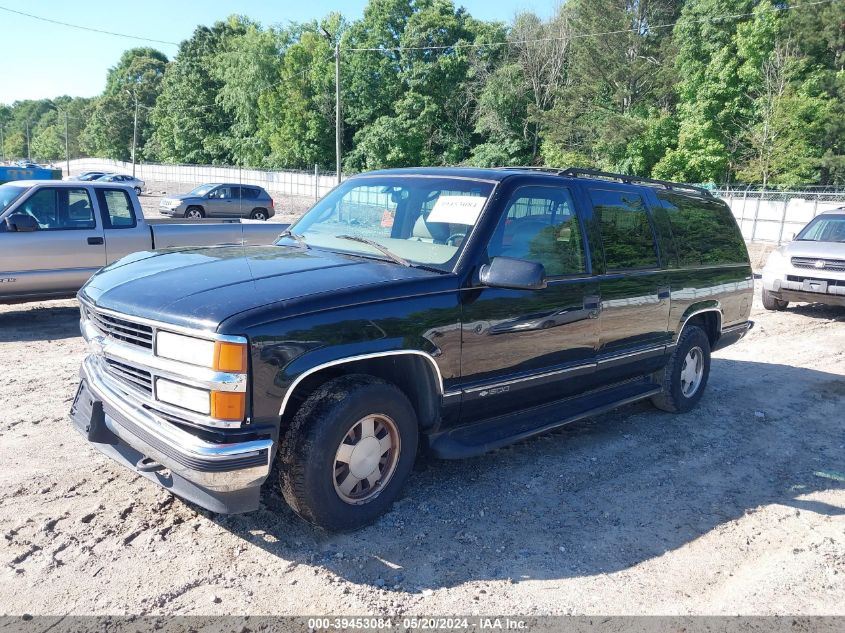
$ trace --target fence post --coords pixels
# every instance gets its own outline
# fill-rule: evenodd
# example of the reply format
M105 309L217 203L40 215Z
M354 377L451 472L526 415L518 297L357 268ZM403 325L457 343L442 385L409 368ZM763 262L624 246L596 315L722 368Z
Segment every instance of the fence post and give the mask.
M760 207L763 195L765 192L765 190L761 190L758 195L753 221L750 242L754 241L756 234L756 229Z
M818 212L819 195L815 194L814 204L813 211L813 217L817 217L816 216Z
M778 240L778 245L780 245L782 241L783 234L787 213L788 203L789 199L785 197L783 203L783 209Z
M315 163L314 168L314 195L315 201L319 200L319 171L318 164Z

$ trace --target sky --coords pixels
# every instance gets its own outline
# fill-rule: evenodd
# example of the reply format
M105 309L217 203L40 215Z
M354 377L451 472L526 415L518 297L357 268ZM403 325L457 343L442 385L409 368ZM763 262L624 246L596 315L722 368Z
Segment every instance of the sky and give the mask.
M230 2L211 0L143 0L134 3L96 0L41 0L37 3L18 0L0 0L0 102L9 104L17 100L51 98L62 95L90 97L99 94L104 86L108 69L116 64L123 51L134 46L154 46L171 58L177 52L176 46L88 32L40 21L3 10L12 9L59 21L165 41L178 42L188 38L198 24L210 24L233 13L243 14L266 25L305 21L320 18L333 11L339 11L349 19L359 19L367 0L311 0L304 2L245 0ZM562 0L455 0L455 5L464 6L475 18L507 22L521 10L530 10L545 18L552 15Z

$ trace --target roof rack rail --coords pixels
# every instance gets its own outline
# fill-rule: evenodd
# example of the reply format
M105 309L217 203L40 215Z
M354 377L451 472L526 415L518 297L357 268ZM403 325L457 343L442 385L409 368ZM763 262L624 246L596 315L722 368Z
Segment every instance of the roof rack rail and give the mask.
M661 186L666 189L697 194L708 197L712 197L712 193L704 188L692 185L685 184L662 180L608 172L584 168L571 167L566 169L556 170L557 174L563 176L601 178L610 179L625 183L634 184L644 184Z
M559 168L539 166L505 166L501 167L498 167L498 169L505 170L514 170L519 171L523 170L536 171L546 172L554 174L558 174L564 170Z

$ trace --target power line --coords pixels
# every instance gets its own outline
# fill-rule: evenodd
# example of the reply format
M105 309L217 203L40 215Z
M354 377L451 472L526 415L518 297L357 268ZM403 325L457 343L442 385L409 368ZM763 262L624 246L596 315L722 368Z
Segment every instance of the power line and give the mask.
M458 42L450 45L426 46L415 47L407 46L385 47L358 47L342 48L346 52L364 52L368 51L377 52L442 50L462 48L479 48L515 45L616 35L630 33L641 33L641 28L633 28L611 31L587 33L580 33L557 37L543 38L482 43ZM815 0L817 1L782 7L773 6L771 10L716 16L684 21L690 23L703 23L734 20L769 13L782 12L795 9L815 6L832 2L834 0ZM679 20L675 22L649 26L649 30L656 29L672 28L683 20Z
M161 40L140 36L116 32L75 24L65 22L32 14L2 6L0 6L0 10L52 24L80 30L130 39L169 45L178 46L178 43L174 42Z

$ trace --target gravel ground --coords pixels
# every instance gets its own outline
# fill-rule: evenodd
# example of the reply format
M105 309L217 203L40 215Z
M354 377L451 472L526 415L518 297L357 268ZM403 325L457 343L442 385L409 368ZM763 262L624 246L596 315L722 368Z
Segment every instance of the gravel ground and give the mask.
M745 340L715 355L709 388L697 410L676 417L641 403L481 457L457 462L428 461L415 471L401 501L375 525L351 534L335 535L316 530L295 517L271 490L259 512L232 517L214 516L173 497L96 452L71 428L67 417L85 347L79 336L75 300L0 307L0 364L6 369L0 390L5 415L0 423L0 521L4 537L0 575L0 612L8 614L524 614L845 614L845 419L845 309L799 306L782 313L765 313L756 298L753 317L758 324Z

